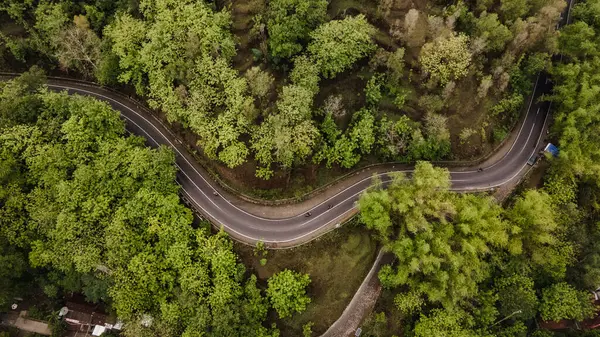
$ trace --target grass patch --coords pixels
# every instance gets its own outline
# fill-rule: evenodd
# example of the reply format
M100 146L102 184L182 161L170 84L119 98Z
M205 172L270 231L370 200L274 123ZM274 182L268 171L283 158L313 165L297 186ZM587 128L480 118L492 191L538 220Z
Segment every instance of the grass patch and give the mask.
M273 274L286 268L309 274L312 281L308 291L312 301L305 312L283 320L278 319L274 313L268 320L275 322L282 332L282 336L302 336L302 325L310 321L314 322L313 331L313 336L317 336L325 331L331 324L337 320L369 271L377 254L377 243L354 217L343 227L331 232L312 242L293 249L279 250L270 250L266 256L267 262L263 267L260 262L262 255L254 256L252 247L236 244L236 248L246 266L257 274L262 284L266 286L266 280Z

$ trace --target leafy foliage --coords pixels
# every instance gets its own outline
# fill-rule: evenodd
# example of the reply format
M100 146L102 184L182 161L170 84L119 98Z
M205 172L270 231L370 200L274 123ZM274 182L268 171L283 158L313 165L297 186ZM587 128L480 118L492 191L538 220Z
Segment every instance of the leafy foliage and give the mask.
M355 17L347 17L343 20L336 20L325 23L311 33L312 41L308 46L308 50L311 54L313 60L318 66L325 78L332 78L351 67L358 60L368 55L375 50L375 46L371 39L375 29L368 23L363 15L359 15Z
M146 36L146 25L144 21L136 19L128 14L123 14L116 17L115 21L110 25L105 28L104 33L112 42L112 52L118 57L119 67L119 81L126 83L132 83L135 87L138 94L144 94L146 89L144 65L141 61L141 52Z
M268 283L267 294L273 307L277 312L280 318L290 317L295 312L303 312L308 304L310 303L310 299L306 294L305 288L310 284L310 279L308 275L304 274L296 273L290 270L286 269L275 274L269 278Z
M331 167L334 163L346 168L350 168L357 164L361 158L361 154L369 154L375 142L375 137L374 126L375 120L371 110L364 109L357 112L353 117L353 121L350 127L343 134L338 128L331 113L327 114L321 126L323 144L320 146L321 150L313 157L314 162L326 161L326 166Z
M547 194L533 190L529 190L522 197L518 198L512 208L507 212L507 216L513 225L509 251L514 254L524 254L531 263L543 266L550 272L555 274L558 278L566 272L566 267L572 255L572 248L561 241L558 225L554 218L555 211L550 198Z
M472 146L468 155L486 150L485 143L501 138L502 132L486 137L490 130L509 130L515 122L522 101L529 93L530 71L514 71L520 61L546 54L545 64L560 42L566 54L581 57L595 53L594 5L586 6L587 12L575 8L576 15L587 19L558 36L554 30L564 4L562 0L539 1L527 0L479 1L442 6L441 2L407 10L390 0L382 0L378 6L376 19L371 11L355 15L346 3L332 5L330 14L339 19L328 21L328 3L323 0L279 0L222 6L198 0L118 1L24 1L8 0L0 4L0 10L7 19L0 35L0 50L5 66L38 64L53 70L58 65L71 76L93 78L105 86L131 85L152 108L161 110L169 121L194 133L202 154L232 169L249 161L257 163L256 175L268 179L278 170L287 171L310 160L352 167L365 157L361 147L346 131L347 121L338 114L368 108L373 113L377 142L370 151L382 159L409 162L421 159L436 160L449 158L451 141L461 129L481 130L481 136L453 146L460 158L464 146ZM347 105L333 115L344 131L336 144L319 140L318 127L323 121L311 100L341 94ZM313 114L299 120L282 113L281 106L289 103L290 89L282 90L286 86L300 86L310 92L311 102L302 99L301 103ZM330 93L330 89L357 83L364 77L369 78L366 104L346 90ZM396 132L387 121L403 115L412 116L409 131ZM478 115L487 110L493 105L491 118L477 118L477 125L467 125L455 115ZM451 130L444 127L433 133L430 125L443 125L441 115L451 118ZM236 39L231 31L247 25L249 38ZM331 79L343 73L348 74L320 89L320 76ZM391 28L389 34L370 25L366 19ZM251 53L255 63L239 62ZM298 144L284 135L298 133ZM463 98L476 96L476 101L462 104ZM243 20L232 26L232 18ZM243 52L236 58L236 48ZM243 69L243 76L235 69Z
M267 27L269 34L269 46L271 55L275 57L288 59L301 52L304 45L307 41L310 33L322 23L326 20L327 2L324 0L275 0L269 2L269 13L267 23Z
M500 208L489 199L476 197L472 195L456 196L449 192L450 185L448 172L419 161L409 181L402 175L396 175L387 190L377 190L364 193L359 202L362 221L370 228L375 230L382 239L387 249L394 253L398 260L396 267L384 266L379 275L383 285L387 287L405 286L412 291L419 293L431 302L440 302L446 306L450 306L462 299L474 295L477 290L477 284L487 276L487 263L485 258L493 248L506 246L508 240L507 225L499 218Z
M446 310L435 309L427 316L423 316L416 325L414 331L416 336L420 337L433 336L448 337L455 336L476 337L480 335L471 329L473 322L472 318L466 312L454 310L450 311Z
M486 41L486 49L489 51L499 51L504 49L506 44L513 38L512 34L508 27L507 27L500 22L496 13L488 13L483 11L475 23L477 34Z
M509 275L511 276L504 277L496 281L495 285L500 300L499 307L499 313L503 316L508 316L519 310L520 312L518 316L520 319L527 320L534 318L537 313L538 300L534 287L534 281L529 277L521 275Z
M304 160L312 151L318 131L311 120L312 95L310 91L299 85L285 86L277 104L279 113L270 115L267 119L253 135L252 146L256 153L256 159L268 168L274 162L279 162L285 168L290 168L295 162Z
M471 54L467 47L468 37L460 34L444 38L440 38L432 42L425 44L422 49L419 58L421 66L424 72L428 74L434 79L440 82L442 86L453 80L457 80L463 77L467 74L467 69L471 62Z
M571 286L565 283L557 283L543 290L540 306L540 314L543 319L548 320L574 319L580 321L586 318L594 317L596 309L590 300L590 295L583 291L578 291Z
M227 12L214 13L205 3L198 1L165 1L157 3L144 2L141 6L145 21L141 21L123 13L106 29L106 33L114 42L112 50L120 59L119 65L123 72L119 76L120 81L134 84L139 92L144 92L144 81L148 79L150 102L152 106L162 108L167 114L168 120L183 123L200 136L199 144L210 158L218 159L230 167L235 167L245 162L250 150L240 139L247 131L254 114L252 100L247 93L247 83L227 63L235 53L233 38L229 32L230 18Z
M263 98L267 96L270 91L273 84L274 79L272 75L267 72L262 70L258 67L253 67L248 70L245 75L248 82L248 84L253 95L258 98Z
M0 179L3 183L0 189L0 237L3 271L0 275L4 287L0 294L0 304L4 304L26 285L38 282L51 297L66 292L82 292L92 301L109 302L119 317L127 322L126 336L192 336L198 331L211 331L211 335L277 336L279 331L263 327L269 308L268 299L262 295L255 276L245 277L245 267L239 262L230 239L222 232L216 235L192 227L192 213L180 203L173 153L165 148L151 149L144 147L143 138L125 136L124 123L110 105L88 98L48 92L30 73L20 79L3 83L0 89L2 96L19 92L19 100L2 101L3 121L0 137ZM141 323L148 314L154 322L148 327ZM306 283L311 281L307 276L301 279Z

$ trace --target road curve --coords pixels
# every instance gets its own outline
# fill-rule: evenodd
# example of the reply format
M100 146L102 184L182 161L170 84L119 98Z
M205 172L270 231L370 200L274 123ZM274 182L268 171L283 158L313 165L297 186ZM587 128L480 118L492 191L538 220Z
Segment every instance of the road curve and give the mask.
M145 137L148 145L155 147L162 145L172 148L176 156L176 164L178 168L177 179L182 188L182 194L190 201L191 206L217 226L222 226L233 237L240 241L250 244L262 241L270 247L290 247L307 242L330 229L356 212L355 204L361 193L371 185L371 176L366 176L362 179L347 186L336 194L309 209L311 216L306 217L304 211L289 217L272 218L256 215L274 213L266 211L272 206L254 206L250 210L243 201L232 195L225 196L218 185L194 159L181 142L177 140L165 125L147 110L126 97L114 91L87 82L55 78L48 78L48 89L93 97L106 102L120 112L126 123L127 129L134 134ZM480 191L489 190L515 181L528 169L527 162L529 158L543 147L542 139L546 129L551 103L537 101L542 94L548 93L551 86L545 74L540 74L536 80L533 93L528 103L526 114L510 139L513 140L502 149L509 147L503 156L481 167L466 167L450 169L452 189L458 191ZM391 181L390 172L378 173L384 184ZM567 15L561 20L560 25L566 23L571 4L570 0ZM410 168L396 171L410 173Z
M176 164L178 168L177 179L182 188L182 192L195 209L218 226L222 226L233 238L252 245L260 240L274 247L289 247L304 243L323 233L356 211L355 204L360 194L371 185L371 176L367 177L343 189L338 193L310 209L312 216L306 218L303 212L292 217L280 218L267 218L256 215L238 204L243 204L232 199L236 196L230 196L231 200L212 194L220 189L162 122L134 102L115 92L102 87L82 82L56 78L48 80L48 87L53 90L88 96L104 101L120 112L130 132L145 137L148 145L155 147L162 145L172 148L176 156ZM546 132L551 103L537 101L540 96L550 92L551 86L545 74L539 74L535 83L533 93L528 103L526 114L517 128L511 142L505 146L509 147L503 156L480 167L467 167L450 170L452 185L452 189L458 191L485 191L511 183L518 179L527 171L527 161L544 146L542 139ZM337 327L347 324L351 315L365 315L375 303L374 300L360 308L361 298L367 289L378 286L374 270L381 266L381 250L372 269L342 315L323 336L338 336ZM573 0L567 0L568 6L566 13L561 19L560 26L568 23ZM390 182L389 172L377 174L384 183ZM355 326L349 326L344 331L354 331ZM396 171L411 173L410 169Z
M179 143L159 120L133 102L104 88L75 81L60 79L48 79L48 86L51 90L62 91L66 90L70 94L86 95L106 102L121 113L130 132L146 138L148 145L155 147L162 145L172 148L176 155L176 164L178 168L177 179L182 188L182 192L191 203L193 207L216 225L221 226L235 238L244 242L252 244L259 240L280 247L292 246L308 241L326 229L331 227L355 212L355 204L361 193L371 185L371 176L367 177L349 186L328 199L310 209L311 217L306 217L304 212L291 217L279 218L268 218L256 215L245 209L242 203L227 199L220 194L216 197L213 192L220 191L217 183L213 181L187 151L183 145ZM492 189L511 182L519 177L526 169L528 159L543 147L542 140L545 130L551 104L544 102L537 102L540 95L549 91L549 85L545 75L539 75L536 81L534 93L530 99L526 116L516 130L517 134L504 156L487 166L480 167L468 167L451 170L452 189L458 191L479 191ZM388 173L378 174L384 183L391 181ZM410 169L398 171L410 173ZM253 209L256 214L256 205Z

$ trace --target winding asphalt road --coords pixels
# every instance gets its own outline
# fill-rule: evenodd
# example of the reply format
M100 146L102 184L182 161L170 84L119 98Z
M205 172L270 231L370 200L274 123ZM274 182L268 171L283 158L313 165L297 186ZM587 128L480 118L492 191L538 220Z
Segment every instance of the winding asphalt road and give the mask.
M49 79L48 87L53 90L61 91L66 90L70 93L90 96L106 102L119 111L126 122L128 131L146 138L148 145L155 147L163 144L173 149L176 155L176 163L179 169L177 178L184 194L194 208L217 225L222 225L224 229L237 239L250 244L260 241L282 247L294 245L310 240L326 228L331 228L354 212L355 204L361 193L371 185L371 177L366 177L341 191L332 197L310 209L312 216L306 217L304 212L291 217L281 218L268 218L255 215L243 207L243 203L233 202L222 196L220 188L205 172L187 151L158 119L131 101L106 89L81 82L58 79ZM478 171L478 167L451 169L452 189L459 191L476 191L489 190L511 182L519 177L527 169L527 160L544 146L541 141L547 122L550 106L547 102L536 102L540 95L547 92L550 86L544 75L540 75L536 81L534 93L529 102L527 114L517 130L518 134L503 157ZM384 184L390 181L391 177L386 173L379 173L380 177ZM410 169L400 171L410 173ZM215 191L219 192L218 196L213 195ZM256 206L252 209L256 212Z
M253 244L260 240L274 247L288 247L304 243L332 228L342 220L355 213L355 204L361 193L371 185L371 175L348 186L330 198L309 209L313 216L305 217L304 211L292 217L280 218L268 218L255 215L233 196L223 197L222 191L162 122L144 108L120 94L93 84L64 79L50 78L47 86L52 90L90 96L106 102L121 113L130 132L145 137L148 145L155 147L162 145L172 148L176 155L176 163L179 169L177 176L178 182L182 187L182 192L195 209L217 225L222 225L230 235L243 242ZM495 160L487 161L485 166L459 168L451 170L452 189L458 191L485 191L516 182L528 169L527 161L544 147L542 140L546 132L551 103L537 101L540 96L550 92L551 86L545 74L540 74L536 80L532 96L528 103L526 114L515 131L510 143L505 144L504 155ZM376 273L382 262L381 251L374 265L342 315L321 337L351 335L362 319L373 308L376 298L364 302L363 294L368 290L374 290L378 295ZM573 0L568 0L568 9L558 26L568 23ZM391 179L388 174L395 170L379 174L380 178L386 185ZM411 173L410 169L398 169L397 172ZM251 207L256 213L258 207ZM219 192L218 196L213 195L215 191Z
M233 196L223 197L220 188L193 158L182 144L169 132L168 128L148 111L122 95L110 90L92 84L63 79L49 78L48 87L52 90L61 91L65 90L69 93L90 96L106 102L119 111L126 122L128 131L146 138L148 145L153 146L165 145L173 149L176 155L176 163L179 169L177 178L183 193L195 209L218 226L223 226L226 231L238 240L251 244L260 240L271 246L288 247L306 242L331 228L355 212L355 204L361 193L371 185L371 176L366 177L342 190L333 196L308 210L313 215L306 217L304 211L294 216L282 218L269 218L255 215ZM545 74L537 76L533 94L528 103L527 113L516 130L517 134L502 157L482 167L465 167L451 170L452 189L458 191L478 191L489 190L512 182L520 177L528 168L527 160L544 146L542 140L546 128L551 104L537 101L541 94L548 93L551 86ZM391 179L388 173L379 173L382 182L388 183ZM561 20L561 25L567 22L568 15ZM257 214L257 205L251 208ZM410 169L397 171L410 173Z

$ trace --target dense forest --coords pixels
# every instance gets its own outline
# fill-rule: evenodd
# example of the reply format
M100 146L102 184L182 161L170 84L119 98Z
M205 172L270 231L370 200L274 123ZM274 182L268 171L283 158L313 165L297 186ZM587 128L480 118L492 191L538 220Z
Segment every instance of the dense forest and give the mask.
M564 336L543 330L536 331L536 319L558 321L563 319L577 321L596 316L598 308L592 305L593 293L600 284L599 233L600 215L600 153L598 147L600 124L598 78L600 53L596 29L600 29L600 1L590 0L574 6L572 13L574 22L563 29L558 40L561 57L557 57L550 70L555 85L551 97L555 121L551 132L561 146L559 158L552 158L541 189L524 191L509 200L504 208L488 197L449 193L449 172L426 163L419 163L413 176L408 180L400 174L386 191L376 186L360 199L361 220L379 236L382 243L398 258L394 266L385 266L378 276L382 283L394 297L393 304L403 321L405 336ZM389 336L386 312L371 318L371 336ZM584 336L599 336L596 332L590 331Z
M381 0L377 3L362 2L346 4L342 11L338 0L254 0L249 3L205 2L199 0L121 1L38 1L4 0L0 9L5 20L0 37L1 51L9 65L34 63L46 67L58 66L64 71L109 85L129 84L154 107L163 110L168 120L192 132L204 155L233 169L247 162L260 178L267 179L296 167L312 163L351 169L362 161L404 161L472 158L490 152L493 146L504 139L516 121L521 107L532 86L532 78L549 64L549 55L556 53L557 37L555 28L565 4L564 0L484 0L468 3L457 3Z
M180 202L175 176L174 154L167 148L151 149L144 146L144 139L134 136L126 136L124 124L118 113L106 104L92 99L51 92L45 88L43 75L35 69L15 80L0 83L0 282L0 310L6 309L16 297L38 296L42 294L54 300L73 292L83 293L88 301L110 304L111 311L126 323L124 336L205 336L207 331L212 336L279 336L276 327L266 328L263 324L271 307L282 318L304 310L309 302L305 289L311 281L308 276L285 270L272 276L264 289L258 286L256 276L248 274L233 250L232 242L223 231L211 236L209 223L192 226L192 212ZM150 327L142 322L149 316L153 321Z
M193 135L204 156L234 170L249 165L256 177L267 180L291 174L293 168L311 165L349 169L368 162L418 162L412 177L398 175L387 190L377 184L359 199L360 219L397 260L381 269L379 279L393 302L366 320L365 336L563 336L538 328L538 321L581 320L596 315L591 293L600 286L600 132L600 47L600 0L587 0L572 7L572 24L555 31L566 3L562 0L481 0L465 2L301 0L242 1L160 0L71 1L61 0L0 0L0 66L6 70L31 70L15 80L0 83L0 311L16 296L41 295L56 300L71 292L83 293L89 302L104 302L126 325L124 336L279 336L277 326L266 324L269 315L284 318L305 310L311 301L307 294L310 276L282 269L262 285L239 260L226 233L211 233L208 222L195 221L190 210L180 203L173 152L165 148L148 149L141 138L127 134L118 113L105 104L92 99L51 92L45 86L44 72L85 79L136 93L175 126ZM470 159L489 153L513 128L537 74L545 69L552 75L553 93L542 99L551 100L554 120L550 135L560 146L560 156L551 159L540 189L521 191L501 205L489 196L451 193L448 171L421 160Z

